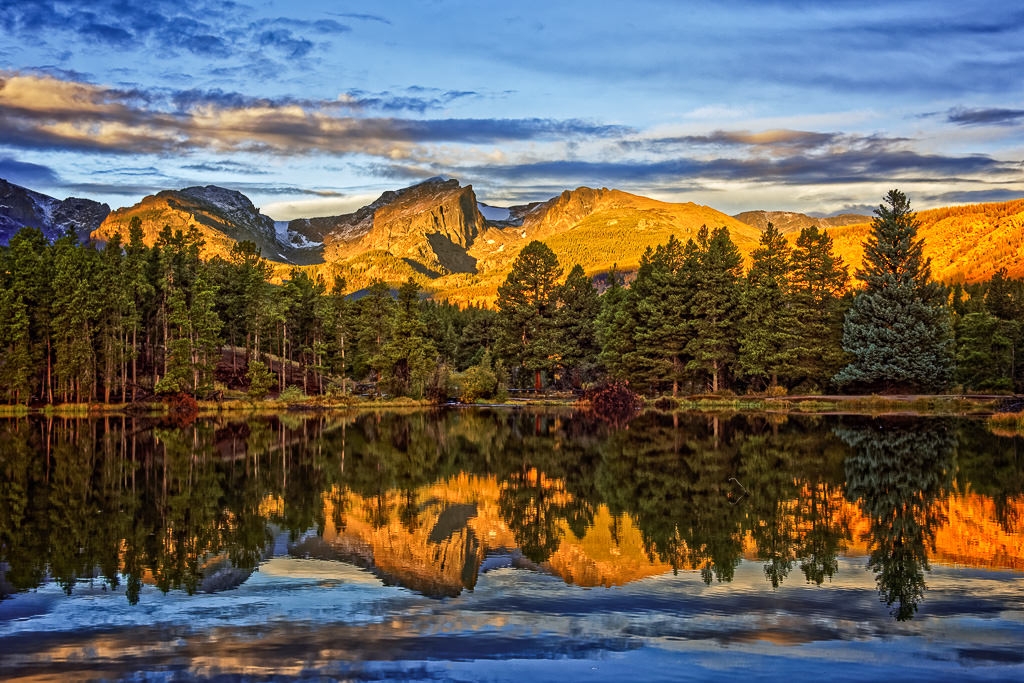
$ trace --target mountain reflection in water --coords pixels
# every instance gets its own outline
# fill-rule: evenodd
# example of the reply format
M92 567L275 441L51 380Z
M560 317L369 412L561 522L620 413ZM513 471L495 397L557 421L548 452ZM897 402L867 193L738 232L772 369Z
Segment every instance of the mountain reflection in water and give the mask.
M956 419L673 415L646 413L617 429L572 412L455 410L203 421L183 429L130 418L95 420L23 419L0 422L0 637L8 647L0 665L58 673L29 664L46 646L43 634L68 628L45 620L63 609L46 590L54 584L70 597L89 595L125 623L148 629L155 643L190 609L188 595L217 594L218 625L257 630L262 646L299 647L360 654L355 659L379 661L399 636L406 661L555 658L584 659L638 650L647 640L800 643L871 638L901 622L967 613L978 619L1014 613L1006 634L961 648L959 660L1021 665L999 638L1021 638L1024 609L1024 459L1019 438L995 436L978 421ZM463 600L473 591L473 606L456 620L470 631L492 630L488 644L444 634L454 603L421 603L409 612L407 593L380 593L391 585L434 599ZM520 632L507 643L499 635L534 611L546 615L533 643ZM269 591L279 603L262 617L292 625L272 635L251 621ZM180 609L163 619L145 607L149 592L166 593ZM361 601L336 608L345 625L322 613L341 584ZM82 634L59 639L62 648L93 647L97 643ZM606 622L579 639L577 619L589 623L603 613ZM82 606L65 624L101 623ZM199 654L167 645L175 659L195 662ZM131 653L114 628L106 648ZM865 601L864 579L874 576L875 601ZM369 621L361 631L351 620L363 612ZM359 678L350 668L325 674ZM963 586L977 586L977 592L957 596ZM404 666L402 678L422 677Z

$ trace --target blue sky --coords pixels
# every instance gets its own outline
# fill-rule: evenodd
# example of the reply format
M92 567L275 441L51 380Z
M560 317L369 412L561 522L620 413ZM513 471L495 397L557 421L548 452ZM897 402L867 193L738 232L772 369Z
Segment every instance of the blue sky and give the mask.
M337 214L369 202L381 193L436 175L458 177L488 203L503 205L545 199L569 187L613 187L670 201L692 201L730 212L762 208L826 213L869 210L891 186L906 191L917 208L1023 197L1024 189L1024 7L1015 2L818 2L634 0L630 2L438 0L422 2L211 2L207 0L16 1L0 3L0 177L55 196L87 196L122 207L158 190L213 183L243 191L274 218Z

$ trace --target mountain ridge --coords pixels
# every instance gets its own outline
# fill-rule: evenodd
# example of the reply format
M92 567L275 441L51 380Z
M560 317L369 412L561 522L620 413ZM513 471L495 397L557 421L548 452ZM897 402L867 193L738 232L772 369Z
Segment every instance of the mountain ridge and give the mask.
M241 192L213 185L161 191L114 211L91 200L57 200L0 179L0 229L0 243L4 243L25 220L51 221L44 233L52 240L64 231L51 225L61 206L86 208L82 215L103 216L88 236L102 242L118 231L126 238L132 217L140 218L146 242L152 244L165 224L179 230L194 225L205 241L204 257L225 256L239 240L252 240L274 267L276 279L287 279L289 270L298 266L329 280L339 274L356 290L379 278L396 283L411 277L432 295L462 304L490 304L520 250L532 240L540 240L554 250L565 272L577 262L594 276L616 266L621 270L636 269L644 250L675 237L683 242L695 237L702 224L712 229L725 226L747 263L769 221L775 224L793 243L801 230L812 225L829 231L836 249L853 271L860 265L871 217L851 214L821 219L790 211L751 211L732 216L700 204L665 202L615 189L582 187L564 191L546 201L502 208L481 202L472 187L452 178L436 177L407 187L382 193L375 201L348 214L278 221L266 216ZM917 212L935 278L947 281L985 280L1001 267L1012 277L1024 276L1024 198L1007 202L946 207ZM14 192L16 201L2 199Z

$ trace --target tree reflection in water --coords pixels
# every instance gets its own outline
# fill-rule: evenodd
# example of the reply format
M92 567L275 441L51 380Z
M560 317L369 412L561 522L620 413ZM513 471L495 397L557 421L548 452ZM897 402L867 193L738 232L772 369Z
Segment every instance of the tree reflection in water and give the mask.
M958 485L990 495L1003 527L1016 529L1024 480L1016 439L995 437L974 421L836 419L832 418L644 413L620 429L568 412L459 410L230 421L200 421L184 429L128 418L97 420L20 419L0 422L0 595L39 586L49 576L68 591L87 579L122 589L133 604L147 585L167 590L206 591L238 586L264 560L277 534L288 533L295 553L341 558L377 572L383 578L441 598L473 588L487 554L523 555L532 565L590 585L609 585L672 569L698 571L705 582L730 582L744 557L762 562L766 583L777 590L799 569L807 583L820 586L834 578L858 520L867 521L871 567L883 599L897 620L912 618L921 599L941 503L952 490L955 446L960 442ZM601 567L588 553L598 537L605 546Z
M836 432L854 451L846 460L847 498L858 503L870 520L870 538L872 546L867 566L874 571L881 598L897 620L904 621L913 618L926 591L924 572L929 570L928 551L934 548L934 528L943 521L935 503L949 492L952 482L955 435L946 422L936 421L885 419L838 427Z

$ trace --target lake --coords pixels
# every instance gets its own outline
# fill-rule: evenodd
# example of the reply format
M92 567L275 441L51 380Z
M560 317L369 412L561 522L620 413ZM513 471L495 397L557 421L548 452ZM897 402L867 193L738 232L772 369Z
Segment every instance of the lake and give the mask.
M624 425L611 425L570 410L454 408L434 411L330 414L284 412L264 419L227 417L180 425L139 418L77 419L35 418L0 421L0 678L7 680L608 680L767 680L826 674L833 680L1024 680L1024 441L991 432L982 420L965 418L673 414L646 412Z

